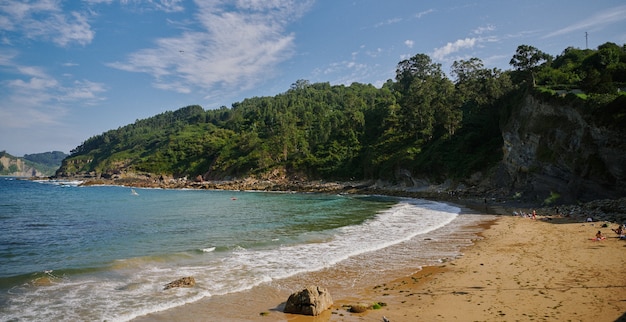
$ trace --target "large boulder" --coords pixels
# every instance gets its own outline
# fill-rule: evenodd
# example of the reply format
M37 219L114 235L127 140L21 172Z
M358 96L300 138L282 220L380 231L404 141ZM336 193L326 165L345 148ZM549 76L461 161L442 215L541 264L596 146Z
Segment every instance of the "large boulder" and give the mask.
M289 313L316 316L332 306L333 302L330 294L325 287L314 286L309 286L298 292L296 292L290 295L286 303L284 310L285 313Z
M194 286L195 285L195 281L194 277L184 277L169 283L165 285L164 290L170 289L171 288L184 287L189 288Z

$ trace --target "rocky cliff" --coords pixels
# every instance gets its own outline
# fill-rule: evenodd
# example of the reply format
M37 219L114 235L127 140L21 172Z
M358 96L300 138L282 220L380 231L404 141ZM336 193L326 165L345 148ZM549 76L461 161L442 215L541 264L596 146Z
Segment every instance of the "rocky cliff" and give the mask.
M0 157L0 170L3 175L15 176L22 177L40 177L45 175L38 170L26 164L26 162L22 159L5 154Z
M618 198L626 195L626 128L614 119L617 114L609 113L611 120L602 119L589 107L571 100L544 100L528 94L519 106L514 107L509 118L502 126L504 157L493 179L493 184L528 200L542 201L551 199L560 203L571 203L606 198ZM620 104L617 109L625 109Z

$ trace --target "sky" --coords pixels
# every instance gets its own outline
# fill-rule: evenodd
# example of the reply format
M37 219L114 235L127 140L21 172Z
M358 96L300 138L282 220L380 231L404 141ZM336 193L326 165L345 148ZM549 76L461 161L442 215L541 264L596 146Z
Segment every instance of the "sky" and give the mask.
M90 137L165 112L196 104L206 109L215 109L257 96L273 96L286 91L298 80L349 85L355 82L379 86L395 76L396 64L417 54L427 54L448 73L454 60L480 58L487 68L513 69L508 63L519 45L530 45L556 57L567 47L596 49L602 43L613 42L621 46L626 43L626 3L622 0L515 1L503 0L446 1L386 0L47 0L0 0L0 149L16 156L51 151L69 152Z

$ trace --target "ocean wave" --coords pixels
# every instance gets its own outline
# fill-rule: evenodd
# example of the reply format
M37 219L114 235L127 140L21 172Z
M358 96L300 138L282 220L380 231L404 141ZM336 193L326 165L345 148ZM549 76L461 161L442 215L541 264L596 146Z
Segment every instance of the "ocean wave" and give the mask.
M249 289L257 285L307 272L320 270L334 265L351 257L380 250L429 233L452 222L461 211L458 207L442 203L411 199L400 199L396 204L363 222L326 231L312 231L302 235L298 243L281 244L276 241L270 245L262 248L212 246L194 249L188 253L141 257L114 261L107 269L87 274L80 272L64 274L62 279L54 279L50 285L43 285L46 280L38 285L24 285L20 293L9 299L8 306L0 310L0 320L6 319L27 320L32 317L23 309L26 303L35 303L46 310L37 311L37 320L52 321L59 319L124 321L146 314L182 305L205 297L221 295ZM193 288L163 291L163 285L183 276L194 276L197 285Z
M77 180L66 180L50 179L48 180L32 180L35 182L39 183L55 185L65 187L76 187L82 184L85 181Z

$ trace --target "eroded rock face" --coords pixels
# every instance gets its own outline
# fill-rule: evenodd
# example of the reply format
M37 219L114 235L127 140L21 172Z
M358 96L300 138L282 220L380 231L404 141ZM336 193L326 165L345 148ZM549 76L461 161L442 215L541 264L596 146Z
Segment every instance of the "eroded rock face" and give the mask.
M44 174L24 162L24 160L20 158L7 156L0 156L0 164L2 169L7 169L10 171L6 174L13 176L28 177L39 177L44 176Z
M310 286L302 290L294 293L290 295L285 306L284 311L285 313L289 313L316 316L332 306L333 302L331 295L326 288L315 286Z
M184 287L189 288L195 286L195 281L194 277L184 277L169 283L165 285L164 290L165 290L178 287Z
M523 104L514 110L508 122L503 126L502 133L504 141L504 154L501 170L497 176L496 185L504 186L530 195L539 200L545 199L553 192L560 194L562 202L568 203L606 198L616 198L624 195L626 178L626 156L623 152L626 147L624 129L605 126L597 123L593 117L581 113L580 109L566 104L562 105L546 102L528 95Z

